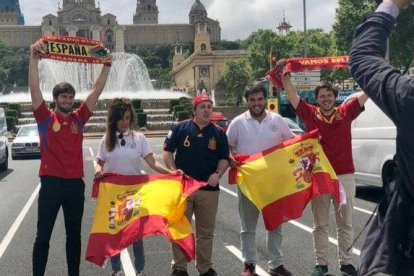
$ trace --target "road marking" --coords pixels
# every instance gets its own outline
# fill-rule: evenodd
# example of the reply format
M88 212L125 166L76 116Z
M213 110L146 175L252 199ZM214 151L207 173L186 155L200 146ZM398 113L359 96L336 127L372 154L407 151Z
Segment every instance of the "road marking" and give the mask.
M128 251L126 247L121 253L121 260L123 268L123 273L124 271L125 276L135 276L135 270L133 265Z
M310 233L312 233L313 229L312 228L300 223L295 220L292 220L287 222ZM237 197L237 194L234 192L228 189L221 186L220 185L220 189L235 197ZM338 245L338 243L336 239L329 237L329 242L334 243L332 244ZM359 256L360 254L360 250L353 248L353 253ZM364 210L367 212L370 212L368 211ZM365 209L360 209L363 210Z
M358 211L371 215L373 214L373 212L359 207L354 206L353 208ZM376 216L376 213L373 215Z
M240 250L238 250L235 246L231 245L225 245L226 249L228 250L240 260L243 262L242 254ZM269 276L269 274L260 267L261 266L256 265L255 270L256 273L263 276Z
M28 212L30 208L37 196L39 192L40 188L40 182L32 194L27 202L7 233L0 244L0 258L1 258L11 241L18 229L21 223Z
M90 153L90 155L95 159L92 160L94 167L95 169L97 165L96 159L94 155L94 153L91 147L88 147L88 149Z

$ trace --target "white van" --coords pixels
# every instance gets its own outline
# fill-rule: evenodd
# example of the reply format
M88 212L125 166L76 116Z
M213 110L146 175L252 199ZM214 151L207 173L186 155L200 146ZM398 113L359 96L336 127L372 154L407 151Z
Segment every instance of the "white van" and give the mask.
M396 150L396 126L369 98L365 105L365 111L360 114L353 122L351 127L352 133L352 150L355 169L355 179L358 184L370 185L383 187L383 180L390 176L395 164L393 160ZM351 95L345 102L353 96Z
M0 107L0 171L6 171L8 168L8 147L7 128L7 123L4 109Z

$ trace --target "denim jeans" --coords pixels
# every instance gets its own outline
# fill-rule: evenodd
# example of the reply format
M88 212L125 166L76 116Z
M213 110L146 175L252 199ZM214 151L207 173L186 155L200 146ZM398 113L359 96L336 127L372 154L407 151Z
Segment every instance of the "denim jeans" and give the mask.
M61 206L62 206L66 232L66 256L69 276L79 276L79 271L81 248L81 225L84 207L84 193L85 185L82 179L65 179L46 176L41 178L41 186L38 201L38 210L37 233L33 249L32 264L34 276L44 276L48 257L49 248L49 244L55 221Z
M135 261L135 268L137 272L140 272L144 270L145 262L144 250L143 241L141 240L134 243L133 244L133 249ZM111 257L111 265L112 269L114 272L121 271L121 265L120 254L118 254Z
M244 263L251 263L255 265L257 261L256 256L257 249L256 242L256 229L258 220L260 213L254 204L238 189L238 206L241 223L241 250ZM281 248L283 235L282 234L282 225L275 230L267 232L266 242L268 258L268 265L270 269L276 268L282 264L282 252Z

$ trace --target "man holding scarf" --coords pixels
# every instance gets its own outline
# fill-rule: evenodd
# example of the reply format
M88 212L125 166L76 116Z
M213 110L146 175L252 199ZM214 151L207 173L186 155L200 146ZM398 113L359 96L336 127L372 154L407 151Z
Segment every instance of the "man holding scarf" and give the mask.
M307 132L315 129L319 129L321 137L321 144L329 160L346 192L346 204L341 206L333 201L331 195L322 195L315 198L311 201L312 212L314 219L313 238L316 261L316 265L312 274L314 276L320 276L325 275L328 271L328 262L329 240L328 234L329 218L329 208L332 201L334 206L338 240L338 247L340 270L344 275L356 276L356 270L352 263L352 252L350 249L353 239L352 216L353 218L353 201L355 194L354 168L352 158L351 133L351 123L361 112L364 104L367 99L367 95L361 92L354 99L342 106L335 107L335 102L339 92L328 82L315 88L315 98L319 108L307 103L299 97L295 88L290 81L288 74L284 74L281 80L290 102L295 110L298 117L304 121ZM284 66L286 62L284 59L278 62L277 66Z

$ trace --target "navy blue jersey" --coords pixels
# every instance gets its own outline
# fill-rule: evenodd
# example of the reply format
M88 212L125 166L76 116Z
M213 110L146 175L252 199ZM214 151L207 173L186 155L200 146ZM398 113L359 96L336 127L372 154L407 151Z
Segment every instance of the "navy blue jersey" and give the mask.
M183 170L184 173L199 181L207 181L210 175L216 171L219 160L223 159L228 160L229 152L227 137L225 133L222 130L211 123L202 129L201 130L193 120L187 120L173 126L164 142L164 151L176 152L175 159L175 164L177 168ZM202 190L217 190L220 188L218 187L205 186Z

